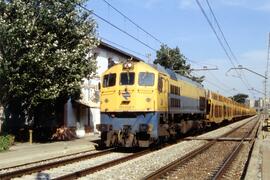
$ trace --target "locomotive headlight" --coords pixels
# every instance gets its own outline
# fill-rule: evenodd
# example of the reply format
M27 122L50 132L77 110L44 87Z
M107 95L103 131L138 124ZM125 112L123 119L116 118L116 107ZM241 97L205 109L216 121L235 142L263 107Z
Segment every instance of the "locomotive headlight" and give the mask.
M129 62L127 65L128 68L131 68L132 66L131 62L130 64Z
M123 64L123 69L132 69L133 67L133 63L129 62L127 62Z

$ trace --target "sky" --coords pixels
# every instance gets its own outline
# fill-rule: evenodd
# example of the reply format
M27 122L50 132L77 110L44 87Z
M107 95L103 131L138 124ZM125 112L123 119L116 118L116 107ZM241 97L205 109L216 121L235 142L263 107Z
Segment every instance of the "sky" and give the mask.
M211 68L217 67L219 70L205 71L194 71L192 75L203 75L206 77L203 84L206 88L220 93L226 96L230 96L240 93L248 94L251 99L257 99L263 96L262 92L264 91L263 78L246 70L239 71L229 70L233 66L222 48L195 0L105 0L108 2L145 30L162 42L172 48L179 47L181 52L190 60L189 63L193 69L200 69L204 66ZM264 75L266 71L267 55L270 27L270 0L208 0L235 57L235 59L231 57L235 66L241 65L257 73ZM98 36L113 45L119 48L143 59L147 62L153 62L156 55L155 51L145 46L101 20L95 16L93 16L97 23L97 32ZM87 0L86 7L95 13L156 50L160 49L160 43L145 33L114 10L102 0ZM222 37L216 25L205 0L199 0L206 13L222 40ZM270 81L267 87L270 91ZM242 80L238 77L240 73Z

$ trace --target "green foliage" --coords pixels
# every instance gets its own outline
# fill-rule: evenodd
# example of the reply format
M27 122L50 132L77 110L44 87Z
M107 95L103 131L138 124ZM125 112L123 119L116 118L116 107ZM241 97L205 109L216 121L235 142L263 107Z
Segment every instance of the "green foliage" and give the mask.
M240 93L235 95L232 97L233 100L239 103L240 103L244 104L246 99L249 97L249 96L245 94Z
M14 143L14 138L15 140L14 136L10 135L6 135L8 136L0 136L0 152L3 151L8 150L13 143Z
M6 121L12 119L18 123L31 122L34 118L38 108L52 107L59 103L64 103L70 97L79 98L80 92L80 84L83 77L87 77L94 74L96 69L96 62L93 56L89 55L90 50L96 46L98 42L95 36L95 23L89 14L81 10L77 5L83 3L83 0L33 0L29 1L21 0L0 0L0 103L5 107Z
M160 50L157 51L156 58L154 61L155 64L159 64L167 68L171 69L180 74L187 77L191 78L191 79L200 83L203 82L204 76L198 77L192 76L191 74L190 65L186 63L187 59L180 51L181 50L177 47L173 49L172 49L166 45L161 45L161 46Z

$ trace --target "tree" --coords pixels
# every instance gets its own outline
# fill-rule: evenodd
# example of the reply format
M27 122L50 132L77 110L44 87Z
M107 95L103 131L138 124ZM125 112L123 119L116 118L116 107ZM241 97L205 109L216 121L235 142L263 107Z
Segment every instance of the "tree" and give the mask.
M198 77L192 76L191 74L190 65L186 63L187 59L180 51L181 50L177 47L173 49L172 49L166 45L161 45L160 51L159 49L156 54L156 59L154 60L154 64L159 64L167 68L171 69L180 74L187 77L191 78L191 79L200 83L202 83L204 79L204 76Z
M245 94L240 93L235 95L232 97L233 100L239 103L240 103L244 104L246 100L249 96Z
M96 66L96 62L93 56L89 55L90 50L97 45L97 40L95 37L95 23L89 14L78 8L78 4L83 4L84 0L33 0L29 1L25 0L0 0L0 102L5 108L7 122L13 122L18 125L26 123L31 124L37 119L41 117L39 113L44 112L48 121L50 115L55 115L55 109L60 104L64 104L69 97L79 98L80 94L80 85L82 78L95 73Z

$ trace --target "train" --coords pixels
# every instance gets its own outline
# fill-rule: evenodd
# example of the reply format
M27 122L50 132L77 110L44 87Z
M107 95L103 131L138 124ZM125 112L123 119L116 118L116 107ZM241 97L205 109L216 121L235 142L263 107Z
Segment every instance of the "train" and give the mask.
M231 121L252 116L256 114L255 110L212 91L206 89L200 84L184 76L182 76L169 69L165 68L158 64L149 64L142 61L127 61L113 65L101 75L100 94L100 102L101 122L96 126L101 135L100 145L107 147L119 146L122 147L148 147L152 145L158 144L172 138L185 134L191 130L196 129L202 129L208 126L212 126L217 125L225 121Z

